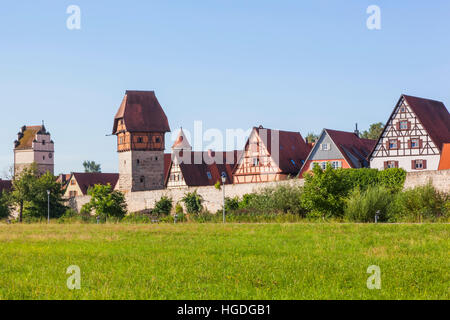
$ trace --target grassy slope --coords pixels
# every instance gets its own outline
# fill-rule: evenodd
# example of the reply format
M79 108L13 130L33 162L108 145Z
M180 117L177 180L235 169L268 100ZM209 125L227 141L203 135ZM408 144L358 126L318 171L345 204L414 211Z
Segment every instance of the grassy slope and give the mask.
M441 224L414 225L312 224L186 224L174 225L0 225L0 299L274 299L449 299L450 268L449 251L450 226ZM79 265L82 273L82 290L69 291L66 286L66 268L70 265ZM382 290L368 290L366 285L368 265L380 265L382 274Z

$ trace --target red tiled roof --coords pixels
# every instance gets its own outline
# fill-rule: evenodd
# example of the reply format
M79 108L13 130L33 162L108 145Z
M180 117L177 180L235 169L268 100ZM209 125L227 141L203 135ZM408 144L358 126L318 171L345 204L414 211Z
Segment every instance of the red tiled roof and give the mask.
M279 131L279 161L278 165L282 173L296 175L300 170L310 151L310 147L303 138L299 132L281 131L259 127L254 127L254 128L261 138L261 133L267 132L266 147L270 155L273 155L272 144L272 135L275 131ZM248 147L249 141L247 141L245 149Z
M215 185L217 181L221 181L222 172L225 172L227 177L226 184L232 184L232 176L233 168L236 162L238 151L223 152L223 164L219 164L215 162L211 164L207 164L203 156L206 152L196 152L184 151L186 152L190 152L191 158L191 163L180 163L180 169L186 184L189 186L206 186ZM202 163L197 164L195 159L202 159ZM208 171L212 175L210 180L208 176ZM169 177L166 175L166 183ZM213 152L213 154L217 152Z
M442 151L442 147L444 143L450 142L450 115L447 109L443 103L439 101L405 95L402 95L412 110L416 115L431 138L436 145L438 149Z
M10 191L12 188L12 181L8 180L4 180L0 179L0 196L3 191Z
M77 183L81 190L84 195L86 195L89 188L94 186L98 184L103 185L110 184L113 189L114 189L117 183L119 178L119 174L113 173L72 173L72 176L76 179Z
M118 120L123 119L127 131L132 132L170 132L170 129L167 118L153 91L126 91L125 96L115 117L113 130L113 134L117 134Z
M354 168L361 166L368 166L368 157L371 151L375 146L377 144L377 140L365 139L359 138L355 133L351 132L340 131L328 129L324 129L336 145L350 166ZM355 159L360 163L355 163Z

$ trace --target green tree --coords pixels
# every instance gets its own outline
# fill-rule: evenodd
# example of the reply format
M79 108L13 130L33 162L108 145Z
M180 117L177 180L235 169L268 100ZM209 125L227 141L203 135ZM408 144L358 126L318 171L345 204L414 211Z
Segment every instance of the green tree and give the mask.
M318 213L324 216L331 217L341 217L343 214L345 203L344 198L348 195L352 188L342 173L344 169L333 169L330 164L327 164L326 170L322 170L318 165L314 166L312 173L308 173L304 175L305 182L303 190L303 195L301 199L304 208L316 214Z
M310 132L306 137L306 142L308 143L312 143L317 141L319 137L318 136L318 135L312 132Z
M37 169L36 164L32 164L30 167L24 168L18 176L13 179L12 185L11 200L13 204L19 206L19 222L23 222L23 213L24 207L27 202L32 200L33 196L33 191L37 182Z
M12 208L10 193L3 191L0 195L0 218L7 218L10 216Z
M91 198L90 202L86 204L82 207L81 211L85 213L91 213L94 211L96 216L105 219L108 217L114 217L121 218L125 216L127 211L127 207L123 193L118 191L114 191L110 185L96 185L88 190L88 194Z
M86 173L101 173L101 165L96 163L93 161L84 161L83 164L85 172Z
M370 127L368 131L364 131L361 135L362 138L369 139L377 140L380 136L384 128L384 124L380 122L372 124L371 123Z
M33 181L30 191L30 197L25 206L24 214L35 217L47 217L49 205L50 207L50 218L58 218L66 212L67 208L64 204L65 200L63 199L64 191L61 184L57 180L55 176L48 172Z

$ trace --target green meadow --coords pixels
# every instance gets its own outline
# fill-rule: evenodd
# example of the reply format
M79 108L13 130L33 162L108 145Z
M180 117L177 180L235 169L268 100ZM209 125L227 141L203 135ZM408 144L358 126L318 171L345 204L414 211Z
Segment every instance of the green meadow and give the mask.
M94 225L86 224L62 224L0 225L0 299L450 299L450 224L357 224L314 223L268 224L204 224L188 223L139 225L115 224ZM381 273L381 289L368 290L366 282L369 276L366 269L372 265L380 266ZM79 265L81 272L81 289L69 290L66 284L70 275L65 272L70 265Z

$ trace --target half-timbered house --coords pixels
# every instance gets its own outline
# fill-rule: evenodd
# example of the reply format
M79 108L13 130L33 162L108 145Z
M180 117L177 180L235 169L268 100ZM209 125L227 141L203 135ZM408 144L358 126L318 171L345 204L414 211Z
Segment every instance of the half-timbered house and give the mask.
M433 100L415 97L406 95L402 95L393 110L379 139L370 156L370 167L380 169L396 167L402 168L409 172L421 170L437 170L440 161L444 143L450 142L450 116L448 111L442 102Z
M299 178L302 178L304 173L312 170L315 165L319 165L324 170L329 163L334 168L360 168L369 167L368 156L375 145L377 141L373 140L360 138L358 132L347 132L328 129L324 129L320 135L319 139L315 144L307 158L299 174Z
M296 176L301 168L310 150L310 148L299 132L279 131L261 127L254 127L246 143L244 150L235 167L233 174L233 180L235 184L248 183L255 183L285 180L290 176Z
M206 152L193 152L190 143L181 128L178 136L172 148L172 155L166 177L166 185L168 189L183 188L197 186L210 186L214 185L221 180L222 175L226 175L226 184L230 184L233 182L232 177L232 172L238 155L238 151L224 152L216 152L211 150Z

